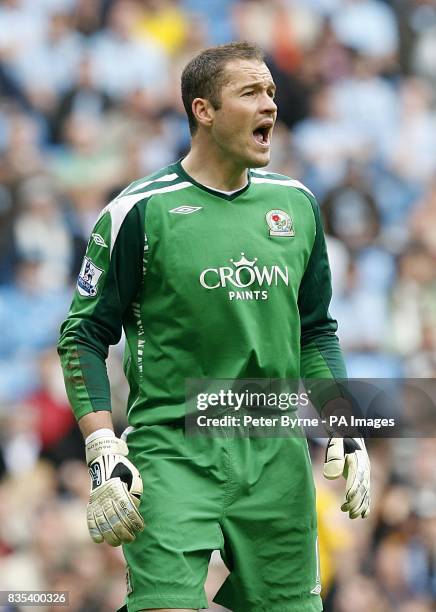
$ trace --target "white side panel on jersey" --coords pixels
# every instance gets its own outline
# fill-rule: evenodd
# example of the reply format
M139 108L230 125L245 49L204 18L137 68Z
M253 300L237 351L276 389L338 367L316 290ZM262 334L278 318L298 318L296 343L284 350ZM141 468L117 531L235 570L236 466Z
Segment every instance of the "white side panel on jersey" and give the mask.
M111 254L117 237L124 220L127 215L137 202L156 194L171 192L180 190L192 186L192 184L188 182L183 182L178 184L149 190L149 191L127 195L121 195L116 198L106 206L101 213L100 216L108 212L111 216L111 237L110 252Z
M266 183L291 187L302 189L314 197L315 197L313 193L303 184L300 181L292 179L283 179L285 180L280 179L262 178L253 176L250 180L254 183ZM263 173L256 170L256 172Z

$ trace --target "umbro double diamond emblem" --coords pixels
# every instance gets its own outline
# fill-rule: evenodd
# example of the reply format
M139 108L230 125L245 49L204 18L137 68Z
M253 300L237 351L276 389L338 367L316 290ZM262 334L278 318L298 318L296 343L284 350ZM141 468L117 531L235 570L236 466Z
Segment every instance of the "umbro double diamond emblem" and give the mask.
M190 214L198 211L202 209L202 207L198 207L186 205L184 205L176 208L172 209L169 211L170 213L181 214Z

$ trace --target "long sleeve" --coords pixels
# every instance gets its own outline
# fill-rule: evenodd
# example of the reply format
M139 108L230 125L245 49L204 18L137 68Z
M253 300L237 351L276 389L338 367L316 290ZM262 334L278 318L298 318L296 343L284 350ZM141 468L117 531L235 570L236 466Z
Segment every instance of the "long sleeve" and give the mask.
M316 225L316 234L311 254L300 286L298 301L301 325L301 347L300 370L302 379L313 378L346 378L345 366L337 335L337 323L330 315L328 310L332 294L330 269L328 259L324 234L320 216L319 207L315 199L305 193L311 203Z
M106 366L109 345L115 344L120 340L125 312L138 292L142 281L145 232L144 228L143 209L137 206L124 210L112 210L110 204L98 219L91 236L79 275L73 301L66 321L62 324L58 348L68 397L77 420L89 412L111 409L110 389Z

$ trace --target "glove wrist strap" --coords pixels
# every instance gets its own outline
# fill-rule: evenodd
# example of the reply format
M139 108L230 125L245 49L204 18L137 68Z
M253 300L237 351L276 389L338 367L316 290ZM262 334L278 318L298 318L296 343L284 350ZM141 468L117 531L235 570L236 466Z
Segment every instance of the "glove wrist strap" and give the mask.
M86 460L88 465L97 458L103 455L114 455L116 454L124 456L128 456L128 448L126 443L122 440L118 438L117 439L112 431L112 436L104 435L100 436L91 441L86 444Z

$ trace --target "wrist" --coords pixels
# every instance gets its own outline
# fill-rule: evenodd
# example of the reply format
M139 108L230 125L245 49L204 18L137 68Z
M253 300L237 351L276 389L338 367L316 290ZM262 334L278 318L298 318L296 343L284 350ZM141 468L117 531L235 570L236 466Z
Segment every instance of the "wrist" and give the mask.
M113 431L114 429L111 412L108 410L97 411L88 413L78 420L78 425L85 440L92 434L101 429L107 429Z

